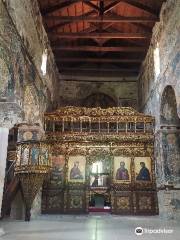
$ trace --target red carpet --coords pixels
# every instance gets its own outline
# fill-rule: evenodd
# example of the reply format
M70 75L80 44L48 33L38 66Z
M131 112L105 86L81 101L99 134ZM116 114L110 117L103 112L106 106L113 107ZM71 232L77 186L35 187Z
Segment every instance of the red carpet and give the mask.
M90 207L89 208L89 212L103 212L110 213L111 212L111 208L105 209L107 208L103 209L105 208Z

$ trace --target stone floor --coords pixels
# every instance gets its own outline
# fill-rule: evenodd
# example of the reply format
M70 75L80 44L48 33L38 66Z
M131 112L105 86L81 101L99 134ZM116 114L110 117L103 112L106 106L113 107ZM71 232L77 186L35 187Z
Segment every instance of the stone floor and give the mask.
M180 238L180 223L173 220L165 221L157 217L135 217L117 216L105 214L103 215L93 214L88 216L84 215L83 216L63 215L44 215L35 220L28 222L8 220L0 221L0 239L5 240L117 240L152 239L152 240L156 239L179 240ZM151 230L155 229L170 230L174 232L172 233L143 233L142 237L135 234L135 227L142 227L145 232L145 228Z

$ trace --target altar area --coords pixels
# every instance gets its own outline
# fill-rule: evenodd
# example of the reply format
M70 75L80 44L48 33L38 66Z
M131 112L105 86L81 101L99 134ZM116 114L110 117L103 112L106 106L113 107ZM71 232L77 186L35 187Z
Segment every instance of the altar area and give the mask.
M158 214L158 208L156 186L155 182L154 149L154 134L153 136L154 121L153 117L142 114L131 108L125 108L116 107L104 109L98 108L63 107L53 112L45 114L45 141L50 147L52 166L52 171L44 182L42 190L42 213L87 213L95 211L109 212L114 214L131 215L154 215Z

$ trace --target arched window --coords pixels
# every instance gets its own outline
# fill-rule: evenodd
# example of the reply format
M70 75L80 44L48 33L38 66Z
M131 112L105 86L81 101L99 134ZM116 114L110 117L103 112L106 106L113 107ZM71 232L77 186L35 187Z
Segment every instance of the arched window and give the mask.
M156 81L160 73L160 56L159 47L159 43L157 43L156 48L154 50L154 73L155 81Z
M92 168L92 173L97 174L95 173L99 174L97 173L102 173L103 172L103 168L102 163L101 161L96 161L98 162L93 163Z
M47 53L47 49L45 49L42 55L42 59L41 70L44 77L46 75L47 63L47 58L48 54Z

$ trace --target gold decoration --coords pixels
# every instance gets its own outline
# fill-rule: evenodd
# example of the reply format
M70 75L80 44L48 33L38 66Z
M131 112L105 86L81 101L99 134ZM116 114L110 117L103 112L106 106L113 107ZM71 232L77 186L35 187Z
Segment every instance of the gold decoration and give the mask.
M120 196L122 197L117 198L117 206L118 210L122 209L123 210L129 210L130 208L130 204L129 197L123 196L125 197Z
M150 116L137 112L137 111L130 107L116 107L103 109L99 107L98 108L94 108L76 107L69 106L65 107L62 107L56 111L51 113L46 113L45 116L45 120L62 121L73 121L75 122L80 121L89 122L87 121L94 122L99 121L99 119L103 122L150 122L154 122L154 118Z
M147 196L140 196L139 199L139 209L142 210L151 210L152 207L151 206L152 202L151 204L151 197Z
M28 221L30 220L30 214L31 206L36 195L42 185L46 175L47 175L51 167L51 162L49 158L49 148L48 144L41 142L21 142L23 143L18 143L17 148L17 160L15 166L15 175L19 178L21 185L23 193L25 204L25 209L26 211L25 216L25 220Z
M154 137L152 129L148 127L153 127L154 121L153 117L142 114L131 108L107 108L109 109L93 108L63 107L54 112L45 114L45 125L47 129L45 136L45 141L50 147L52 153L57 155L62 154L65 158L65 165L64 170L65 180L58 187L53 189L56 194L60 194L59 198L63 199L64 210L60 209L58 210L68 213L81 211L88 212L89 207L89 202L93 199L95 195L101 195L109 204L111 201L111 209L113 213L121 214L121 212L132 214L153 213L154 210L149 208L144 210L139 208L140 198L137 197L140 191L151 192L150 195L154 197L156 192L154 161L153 155L154 145ZM136 181L137 176L135 167L135 161L138 157L150 159L148 167L151 172L151 177L150 181ZM78 180L71 181L70 176L70 172L73 167L74 161L71 160L81 156L83 160L82 168L79 168L82 174L83 178ZM128 180L119 180L115 179L116 173L123 158L130 177ZM98 165L98 170L100 165L95 163L101 163L103 171L100 173L93 170ZM45 188L47 193L51 193L52 189ZM57 204L54 202L52 204L52 211ZM96 131L92 130L92 126L97 126ZM50 212L51 206L48 206L47 213ZM79 126L73 130L72 125ZM98 184L103 178L102 185ZM122 125L126 128L120 129ZM116 159L118 159L118 163L115 164ZM101 131L101 123L102 125L102 132ZM109 182L105 185L104 182ZM105 124L106 129L103 128Z
M32 132L28 131L26 133L25 131L23 135L24 141L26 141L31 140L33 136Z

